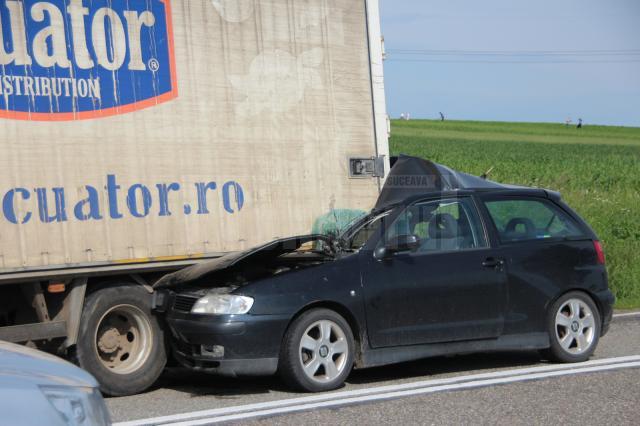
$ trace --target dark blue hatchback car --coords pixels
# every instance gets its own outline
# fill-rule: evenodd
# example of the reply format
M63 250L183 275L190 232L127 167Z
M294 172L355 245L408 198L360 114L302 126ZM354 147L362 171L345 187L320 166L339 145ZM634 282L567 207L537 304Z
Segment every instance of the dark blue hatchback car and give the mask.
M292 386L309 392L339 388L351 370L447 354L497 350L540 350L544 357L557 362L580 362L590 358L611 320L614 297L609 290L602 246L589 226L552 191L496 184L422 159L402 156L392 169L375 208L338 236L315 235L278 240L243 253L235 253L167 275L156 284L155 309L165 316L175 357L188 368L226 375L265 375L279 373Z

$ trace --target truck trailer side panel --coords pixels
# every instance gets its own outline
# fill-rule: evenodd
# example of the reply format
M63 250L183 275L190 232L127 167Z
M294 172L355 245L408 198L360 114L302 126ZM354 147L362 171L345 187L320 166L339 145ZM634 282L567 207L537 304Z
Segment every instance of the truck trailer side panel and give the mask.
M0 196L0 275L79 266L108 265L203 257L241 249L286 235L308 233L317 217L339 208L368 210L378 196L378 178L350 178L349 157L367 158L386 153L386 133L376 135L372 89L381 90L381 69L377 63L377 79L372 86L369 34L380 34L367 25L367 3L363 0L183 0L65 2L61 0L13 2L0 0L0 10L4 49L0 51ZM384 101L377 99L378 116L384 116ZM82 21L85 39L77 25ZM378 45L372 54L381 56Z

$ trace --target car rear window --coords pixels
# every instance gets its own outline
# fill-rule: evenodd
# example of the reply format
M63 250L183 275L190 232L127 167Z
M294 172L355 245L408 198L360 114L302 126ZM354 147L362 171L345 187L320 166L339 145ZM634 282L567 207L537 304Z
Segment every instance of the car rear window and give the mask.
M550 201L529 199L488 200L485 204L497 229L501 242L505 243L523 241L540 240L558 238L577 238L584 237L584 233L573 219L565 212Z

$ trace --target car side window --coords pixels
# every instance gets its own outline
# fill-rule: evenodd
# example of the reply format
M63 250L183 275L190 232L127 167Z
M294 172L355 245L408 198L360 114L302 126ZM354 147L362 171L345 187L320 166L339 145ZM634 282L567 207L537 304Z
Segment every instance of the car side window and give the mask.
M384 241L390 241L399 237L413 235L419 238L420 244L417 251L423 253L446 251L458 251L486 247L487 243L476 207L470 198L458 198L419 202L412 205L396 218L385 234Z
M557 206L549 201L532 199L507 199L484 202L498 232L501 243L561 238L583 237L584 235L580 228L571 217Z

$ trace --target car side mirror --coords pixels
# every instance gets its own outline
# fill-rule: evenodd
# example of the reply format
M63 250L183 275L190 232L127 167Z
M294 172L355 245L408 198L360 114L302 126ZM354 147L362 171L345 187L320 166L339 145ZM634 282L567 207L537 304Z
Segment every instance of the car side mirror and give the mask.
M400 235L387 241L385 245L377 249L374 254L377 259L382 259L389 258L397 253L416 251L420 246L421 242L419 237L415 235Z

